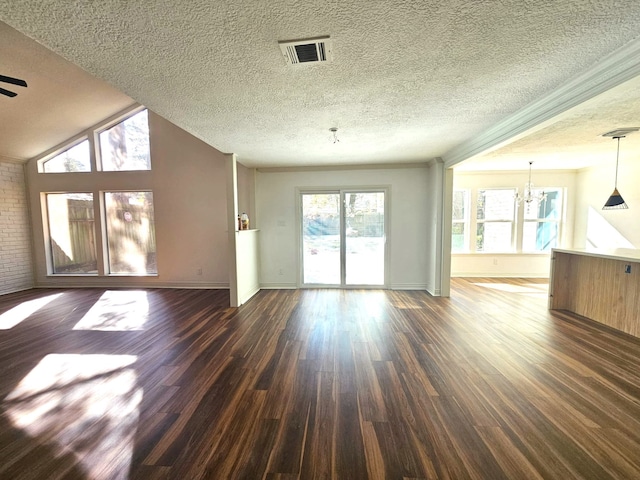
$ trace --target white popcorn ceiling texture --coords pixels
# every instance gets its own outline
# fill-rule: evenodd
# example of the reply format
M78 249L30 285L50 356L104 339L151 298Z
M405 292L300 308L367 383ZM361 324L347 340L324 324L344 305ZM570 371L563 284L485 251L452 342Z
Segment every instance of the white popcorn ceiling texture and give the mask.
M640 3L605 0L560 1L554 0L343 1L310 0L306 2L264 1L157 0L133 1L0 0L0 19L223 152L235 152L242 163L249 166L276 166L405 162L423 161L438 157L575 76L639 35ZM288 67L282 58L277 41L330 35L333 41L333 63ZM339 143L333 144L329 127L338 127Z

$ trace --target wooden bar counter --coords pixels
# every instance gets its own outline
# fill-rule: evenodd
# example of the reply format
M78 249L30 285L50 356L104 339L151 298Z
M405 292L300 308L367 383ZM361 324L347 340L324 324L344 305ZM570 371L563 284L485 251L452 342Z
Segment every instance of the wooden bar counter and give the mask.
M549 309L554 310L567 310L640 338L640 250L631 249L601 250L576 250L554 249L552 255L549 294Z

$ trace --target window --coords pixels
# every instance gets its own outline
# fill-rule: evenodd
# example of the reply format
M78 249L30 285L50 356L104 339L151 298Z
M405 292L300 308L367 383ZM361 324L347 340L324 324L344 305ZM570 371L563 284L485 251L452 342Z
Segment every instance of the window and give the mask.
M103 172L142 170L147 171L151 170L148 110L135 109L130 116L116 124L112 122L97 126L86 132L84 139L76 144L70 144L58 150L63 152L51 157L43 157L38 162L39 172L46 173L88 172L85 184L96 185L94 192L71 193L79 181L72 176L56 178L52 185L53 192L42 191L44 197L45 229L49 234L49 240L46 244L49 274L94 274L157 275L153 195L151 191L128 191L137 188L130 178L142 179L147 187L151 173L139 173L133 176L107 174ZM109 192L102 192L97 185L109 185ZM100 212L100 218L95 222L94 211Z
M452 223L452 252L459 252L468 250L469 213L468 215L469 205L469 190L454 190L453 195L453 204L452 208L453 212Z
M99 134L101 165L103 171L151 170L149 139L148 110L143 110Z
M53 273L74 274L80 274L97 273L93 195L89 193L51 193L46 195L50 245L50 251Z
M104 192L105 203L107 238L109 262L109 272L113 274L157 274L155 255L156 254L153 201L153 193L148 192Z
M533 194L538 195L544 191L547 199L541 202L534 201L525 207L524 214L523 239L522 249L526 252L546 252L558 245L560 215L562 202L561 189L534 189Z
M86 172L90 172L91 168L89 148L89 140L85 140L80 143L72 147L44 162L42 166L44 173Z
M515 189L486 189L478 191L477 208L476 243L476 252L513 252L513 229L515 221Z

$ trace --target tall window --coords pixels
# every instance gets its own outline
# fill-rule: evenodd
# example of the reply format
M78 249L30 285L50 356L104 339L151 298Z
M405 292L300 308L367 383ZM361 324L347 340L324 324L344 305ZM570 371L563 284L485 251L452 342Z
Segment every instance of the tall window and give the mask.
M104 192L105 202L109 263L109 272L116 274L152 274L157 273L153 205L153 197L152 192Z
M513 232L515 220L515 204L514 200L516 189L487 189L478 191L477 207L476 252L513 252Z
M93 195L89 193L51 193L46 195L51 258L52 262L53 273L64 274L76 274L97 273Z
M541 202L533 201L530 205L525 207L524 215L523 238L522 249L526 252L544 252L556 247L558 244L559 228L561 213L562 198L560 189L544 189L546 196L546 200ZM541 193L542 189L534 189L534 195Z
M56 173L87 172L88 183L96 186L92 193L72 193L64 189L75 189L77 177L59 177L54 184L55 193L44 193L46 201L47 229L49 233L48 257L51 261L47 272L55 274L91 274L95 275L112 274L143 275L157 274L153 194L149 191L118 191L122 188L130 188L131 182L125 174L107 174L103 172L142 170L151 170L148 110L141 110L116 124L106 123L87 132L86 139L76 144L72 144L53 157L44 157L38 161L39 173ZM110 192L101 191L99 185L109 185ZM148 174L139 173L134 178L144 178L148 179ZM101 218L94 220L94 211L101 212ZM103 248L96 249L96 239Z
M453 195L453 200L452 237L452 252L468 251L469 221L469 190L454 190Z
M89 147L89 140L84 140L76 145L51 158L43 163L42 168L44 173L57 173L80 172L87 172L91 171Z
M148 115L147 110L143 110L99 134L101 165L103 171L118 171L147 170L151 169L150 157Z

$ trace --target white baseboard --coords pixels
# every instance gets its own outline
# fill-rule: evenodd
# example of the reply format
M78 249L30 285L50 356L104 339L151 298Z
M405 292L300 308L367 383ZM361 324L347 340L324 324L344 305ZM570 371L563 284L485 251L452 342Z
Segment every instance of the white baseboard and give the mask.
M245 303L249 300L256 294L260 291L260 286L255 286L255 287L245 293L243 293L240 297L240 305L244 304Z
M427 290L427 286L426 284L400 283L395 283L390 286L391 291L392 290Z
M116 281L100 282L89 282L85 281L79 282L77 278L72 281L58 282L40 282L33 287L36 288L132 288L142 288L149 289L153 288L170 289L229 289L228 283L208 282L204 283L188 282L169 282L165 283L141 282L131 282L123 281L121 278Z
M298 288L296 284L294 283L263 283L260 285L260 289L296 289Z

